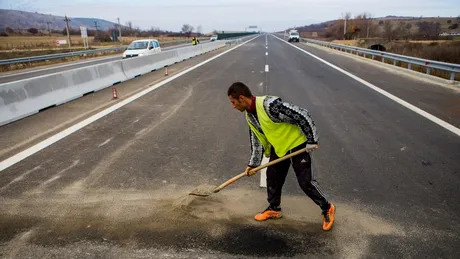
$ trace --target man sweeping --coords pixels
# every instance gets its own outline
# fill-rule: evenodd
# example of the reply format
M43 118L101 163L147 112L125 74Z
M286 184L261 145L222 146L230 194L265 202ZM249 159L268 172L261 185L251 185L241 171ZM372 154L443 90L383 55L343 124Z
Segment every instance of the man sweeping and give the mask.
M250 129L251 156L245 173L249 176L256 174L252 169L260 165L264 154L270 157L270 161L304 148L306 152L268 167L266 172L267 180L268 208L255 216L255 220L260 221L281 218L282 214L280 205L282 188L290 166L292 163L300 188L321 208L323 219L322 228L326 231L331 229L334 222L335 206L326 199L312 173L310 152L318 148L318 138L315 125L309 112L304 108L284 102L280 98L271 96L253 96L249 88L244 83L236 82L229 87L227 94L233 107L246 114L246 119Z

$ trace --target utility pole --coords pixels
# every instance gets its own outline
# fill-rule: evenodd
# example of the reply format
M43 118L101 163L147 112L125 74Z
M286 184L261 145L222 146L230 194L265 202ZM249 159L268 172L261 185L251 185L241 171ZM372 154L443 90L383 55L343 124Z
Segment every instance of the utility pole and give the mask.
M96 36L98 33L98 28L97 21L94 21L95 26L96 30Z
M69 29L68 22L72 20L70 19L66 16L65 17L64 21L66 22L66 26L67 34L69 42L68 43L70 49L71 47L71 39Z
M51 22L47 21L46 24L47 22L48 33L49 31L49 37L51 37L51 33L50 28L49 26Z
M344 27L344 39L345 39L347 24L347 19L345 16Z
M118 22L119 37L119 41L122 42L121 25L120 27L120 18L117 18Z

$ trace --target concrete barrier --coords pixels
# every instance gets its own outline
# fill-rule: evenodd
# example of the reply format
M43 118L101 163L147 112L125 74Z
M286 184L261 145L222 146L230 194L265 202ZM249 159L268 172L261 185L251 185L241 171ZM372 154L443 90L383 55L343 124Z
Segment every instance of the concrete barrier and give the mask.
M198 55L202 54L202 52L199 44L194 46L185 47L178 49L177 50L178 56L181 61L185 60ZM207 43L203 45L208 45L213 43Z
M62 72L23 80L8 83L0 84L0 126L36 113L45 108L64 103L80 97L89 92L96 91L127 79L122 69L120 61L111 62Z
M199 46L201 47L201 51L202 53L206 53L211 51L225 46L225 41L215 41L217 42L208 43L210 44L206 44Z
M126 59L122 61L123 70L128 78L129 79L139 76L164 67L169 66L180 61L181 61L178 56L177 49L173 49L175 50L170 50L161 52L151 55L140 57Z
M8 83L0 84L0 126L23 118L38 112L43 109L53 106L62 104L80 97L87 93L100 90L109 86L164 67L201 54L226 46L226 41L218 41L204 44L165 51L148 56L125 59L62 72Z

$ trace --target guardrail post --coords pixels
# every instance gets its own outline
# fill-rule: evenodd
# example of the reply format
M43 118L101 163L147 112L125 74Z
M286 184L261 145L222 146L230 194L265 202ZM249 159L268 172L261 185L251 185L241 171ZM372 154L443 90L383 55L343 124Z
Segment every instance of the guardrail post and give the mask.
M382 57L382 63L385 63L385 59L386 58Z
M372 59L375 60L375 55L372 55Z
M455 72L451 72L450 80L453 81L455 80Z
M427 73L429 75L431 71L431 68L429 67L427 67L426 75Z
M396 65L396 60L393 60L393 65L397 66Z
M411 63L408 63L408 69L411 70Z

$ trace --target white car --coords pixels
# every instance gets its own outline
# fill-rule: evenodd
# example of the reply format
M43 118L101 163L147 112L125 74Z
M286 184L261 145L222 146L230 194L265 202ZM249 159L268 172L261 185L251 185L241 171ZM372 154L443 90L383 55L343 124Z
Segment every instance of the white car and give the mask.
M138 40L134 41L129 45L127 49L123 54L123 58L127 58L134 57L150 55L156 53L161 52L161 48L159 43L157 40L151 39L148 39L144 40Z
M288 41L291 42L299 42L300 40L299 34L297 30L291 30L289 33L289 37Z
M212 35L210 39L210 41L216 41L218 38L218 36L216 35Z

